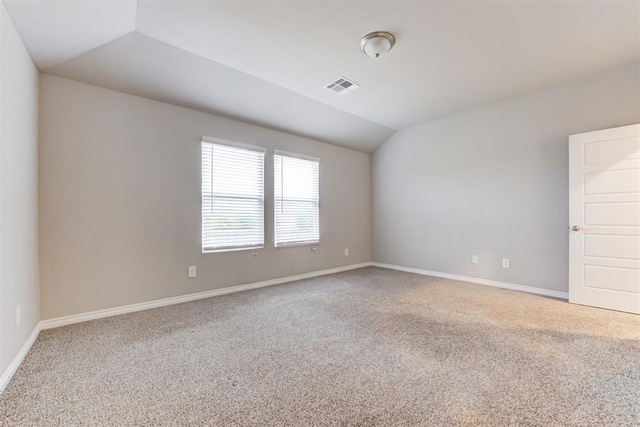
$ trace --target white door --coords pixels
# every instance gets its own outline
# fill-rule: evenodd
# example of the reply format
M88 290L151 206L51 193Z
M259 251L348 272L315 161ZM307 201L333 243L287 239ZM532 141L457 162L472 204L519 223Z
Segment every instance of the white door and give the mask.
M570 188L570 247L569 302L640 314L640 124L617 128L574 135L569 138Z

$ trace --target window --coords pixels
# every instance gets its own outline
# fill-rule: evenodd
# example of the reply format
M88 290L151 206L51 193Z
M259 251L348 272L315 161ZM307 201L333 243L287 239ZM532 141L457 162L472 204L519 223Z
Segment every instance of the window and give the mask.
M297 244L319 243L319 161L312 158L288 154L276 151L274 155L275 234L275 247Z
M212 143L203 140L202 145L202 248L203 252L253 248L264 246L264 150L259 148L239 145L227 145L218 141Z

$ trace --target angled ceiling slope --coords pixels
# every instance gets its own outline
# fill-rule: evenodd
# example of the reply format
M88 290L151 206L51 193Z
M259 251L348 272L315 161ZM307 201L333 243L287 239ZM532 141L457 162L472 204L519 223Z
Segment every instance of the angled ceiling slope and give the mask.
M226 116L367 152L371 152L390 137L394 131L250 75L193 54L141 34L134 32L68 61L51 70L53 74L136 95Z
M63 62L135 30L137 7L137 0L97 1L68 1L64 2L54 1L4 0L5 5L37 67L42 71L47 71Z
M379 1L375 2L221 1L92 0L78 1L45 1L3 0L40 70L109 88L208 111L371 153L396 130L543 89L640 60L640 1L509 2L477 1L435 2ZM394 32L398 42L391 52L376 60L358 51L359 38L375 29ZM327 91L323 86L342 75L363 87L344 96Z
M138 12L136 0L110 1L93 0L75 1L42 1L4 0L5 5L37 67L44 72L107 88L224 116L365 152L371 152L396 131L299 94L277 85L135 32L136 16Z

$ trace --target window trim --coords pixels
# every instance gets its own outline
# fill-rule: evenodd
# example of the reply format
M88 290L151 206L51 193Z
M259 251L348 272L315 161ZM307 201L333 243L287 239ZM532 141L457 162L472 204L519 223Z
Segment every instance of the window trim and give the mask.
M238 246L226 248L214 249L202 249L202 253L205 254L215 253L234 252L254 250L264 249L265 248L264 244L263 246Z
M320 158L302 154L294 153L278 150L273 150L273 155L275 156L276 155L289 157L296 158L304 160L314 161L318 163L318 166L320 166Z
M267 149L264 147L238 142L205 136L201 136L200 147L200 240L201 253L205 254L244 251L262 249L266 246L266 202L266 190L265 186L266 180L266 165ZM263 206L262 213L262 245L252 245L232 246L216 248L205 248L203 244L204 232L203 226L204 222L204 218L202 206L203 202L203 192L202 147L203 143L226 146L236 148L258 152L263 154L262 159L262 202Z
M320 158L307 155L279 150L274 149L272 158L273 176L273 200L274 204L273 209L273 223L274 227L273 232L273 245L276 249L300 246L316 246L320 244L321 229L320 224L320 170L321 162ZM277 225L276 224L276 211L275 188L275 155L317 162L318 166L318 239L311 241L301 241L282 243L278 244L276 240Z
M204 136L201 137L201 142L205 142L207 143L227 146L237 148L255 151L265 153L265 158L266 156L267 149L264 147L238 142L222 139Z
M282 243L276 246L274 240L274 247L277 249L287 248L301 246L317 246L320 244L320 240L315 241L294 242L286 243Z

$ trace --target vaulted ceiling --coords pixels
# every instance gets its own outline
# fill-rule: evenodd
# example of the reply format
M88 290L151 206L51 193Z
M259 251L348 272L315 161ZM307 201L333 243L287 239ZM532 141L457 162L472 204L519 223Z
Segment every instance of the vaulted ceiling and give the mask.
M311 2L289 1L195 1L111 0L57 1L3 0L34 61L40 70L83 82L235 118L370 153L399 129L542 89L640 60L640 1L442 1L434 2L374 1ZM393 32L398 42L392 51L376 60L359 52L358 43L364 35L377 29ZM342 96L323 89L327 83L343 75L361 85L360 89Z

